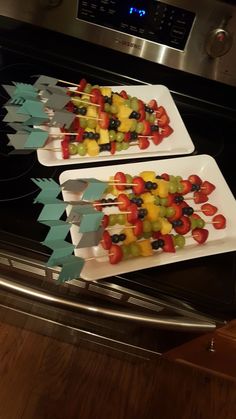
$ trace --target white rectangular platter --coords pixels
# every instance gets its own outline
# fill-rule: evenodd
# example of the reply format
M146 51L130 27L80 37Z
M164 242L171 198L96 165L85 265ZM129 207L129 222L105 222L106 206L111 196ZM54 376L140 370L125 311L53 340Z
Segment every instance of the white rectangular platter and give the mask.
M135 175L144 170L153 170L160 174L164 172L177 176L178 175L185 179L192 174L196 174L200 176L202 180L207 180L215 185L216 189L209 195L209 203L218 207L218 212L224 215L227 221L225 229L217 230L210 223L205 226L209 231L209 235L207 241L203 244L198 244L192 237L186 238L186 245L183 249L178 248L175 253L168 253L161 251L157 251L153 256L143 257L138 257L122 261L114 265L110 264L107 256L95 258L107 253L101 246L81 249L75 249L75 255L84 258L88 258L95 257L92 260L86 261L81 273L81 277L86 280L92 281L128 272L169 264L177 262L236 250L236 202L216 162L211 156L205 155L196 155L169 159L135 163L96 168L79 169L64 171L60 176L59 180L61 184L70 179L95 178L102 180L108 180L108 176L113 176L117 171L121 171ZM78 227L72 226L71 231L72 243L76 245L79 239ZM63 199L66 201L74 201L76 197L70 192L63 190ZM207 221L212 218L200 214L202 218ZM200 205L193 204L195 210L201 207ZM191 196L191 192L187 195Z
M184 124L177 107L168 88L162 85L139 85L135 86L112 86L112 90L115 92L119 92L124 88L128 94L141 99L146 103L152 99L156 99L159 106L163 106L165 108L170 120L170 125L173 129L173 133L162 141L159 145L150 144L148 148L144 150L140 150L138 146L133 146L126 150L111 155L107 150L94 157L74 155L67 159L63 159L60 149L60 139L56 139L50 142L50 148L55 149L60 151L48 150L49 146L47 143L43 148L37 150L38 159L41 164L47 166L51 166L92 163L99 161L114 161L123 159L144 158L159 156L167 156L191 154L194 150L194 145ZM52 134L56 133L54 127L52 130Z

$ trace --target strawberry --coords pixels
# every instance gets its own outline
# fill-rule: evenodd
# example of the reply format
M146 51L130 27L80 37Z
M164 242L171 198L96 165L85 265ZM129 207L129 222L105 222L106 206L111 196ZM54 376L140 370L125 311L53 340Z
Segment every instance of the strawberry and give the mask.
M207 195L211 194L215 189L216 188L215 185L208 181L203 181L205 182L202 182L200 190Z
M127 186L122 184L126 183L126 175L122 172L116 172L115 177L114 175L115 186L117 190L124 190L126 187ZM116 182L118 183L116 186Z
M175 214L167 219L171 222L172 222L180 218L181 218L182 214L182 210L181 206L177 205L176 203L172 203L171 206L175 210Z
M102 206L103 208L103 205L101 205L101 201L97 200L96 199L93 203L94 208L98 211L102 211L103 210Z
M138 137L138 145L141 150L147 149L150 145L150 142L147 137Z
M99 113L99 120L98 120L100 128L104 129L108 129L109 125L109 117L108 113L101 111Z
M194 228L196 229L192 230L192 235L193 239L199 243L199 244L203 244L207 239L209 234L209 231L207 229L201 228Z
M226 219L223 214L218 214L214 216L212 220L213 225L215 229L224 229L226 226Z
M100 111L104 111L105 101L104 96L100 95L98 98L97 104L99 105L99 109Z
M162 114L166 114L166 111L164 107L163 106L159 106L155 112L156 117L159 118L160 118Z
M127 195L123 193L122 193L117 196L118 207L120 211L125 211L128 207L130 205L130 201Z
M138 217L138 208L136 204L132 203L127 207L127 213L128 211L127 217L127 221L131 224L132 224L137 221Z
M153 109L154 111L158 109L157 101L154 99L153 99L149 101L147 105L150 109Z
M106 228L108 226L109 222L109 215L108 214L104 214L101 224L103 228Z
M125 132L124 135L124 142L130 142L131 138L131 132Z
M135 195L139 195L143 193L144 193L145 189L145 182L141 176L135 176L132 181L133 185L132 188L133 192Z
M192 184L196 185L200 185L202 184L202 180L201 179L198 175L194 174L191 174L188 178L189 182Z
M152 140L155 145L159 145L163 140L163 137L161 133L156 131L155 130L152 134Z
M174 253L176 250L174 244L173 238L172 235L168 234L164 234L166 235L161 235L161 237L159 238L163 239L164 243L164 245L162 247L163 251L166 252L170 252Z
M183 188L181 192L184 195L190 192L192 187L192 185L190 181L186 179L187 180L180 180L180 182Z
M126 91L124 90L123 90L119 93L122 98L127 99L128 99L128 95Z
M216 213L218 209L217 207L212 205L213 204L208 203L201 205L201 210L204 214L204 215L208 216L212 216L212 215L216 214Z
M138 119L138 122L144 122L146 117L145 109L141 109L138 111L140 115Z
M94 104L98 104L99 100L101 96L101 91L97 88L93 88L91 91L90 102Z
M161 133L163 137L164 138L169 137L173 132L173 130L171 126L167 125L166 124L163 128L162 126Z
M139 99L138 100L138 112L139 112L144 110L145 112L145 105L143 101Z
M151 134L151 125L149 121L145 120L142 121L143 125L143 128L142 135L147 136Z
M116 151L116 143L117 142L113 141L109 144L111 144L110 151L111 154L114 155Z
M105 230L103 233L102 237L101 242L102 247L106 250L109 250L111 248L112 244L112 239L108 231Z
M123 256L123 252L121 246L120 246L116 244L112 244L111 248L110 246L109 256L109 260L111 264L116 264L120 262L122 260Z
M80 81L78 86L76 90L82 92L84 91L85 87L87 84L87 82L85 78L82 78Z
M167 181L169 181L169 174L165 173L162 173L161 176L161 178Z
M193 195L193 197L195 204L198 204L203 203L208 201L208 196L204 193L199 191L195 191Z
M168 125L170 121L169 117L168 116L166 113L163 113L158 119L158 126L160 127L164 127Z
M190 217L185 216L181 216L179 220L181 220L182 224L182 225L174 227L174 230L179 234L183 235L187 233L191 230L191 222L189 218Z
M85 129L81 127L79 127L77 132L76 141L78 142L82 142L83 140L83 136Z
M143 233L143 221L139 219L137 219L134 224L134 227L133 232L136 237L138 237L142 235Z
M69 148L69 144L67 140L63 140L61 141L61 145L62 155L63 159L68 159L70 157Z

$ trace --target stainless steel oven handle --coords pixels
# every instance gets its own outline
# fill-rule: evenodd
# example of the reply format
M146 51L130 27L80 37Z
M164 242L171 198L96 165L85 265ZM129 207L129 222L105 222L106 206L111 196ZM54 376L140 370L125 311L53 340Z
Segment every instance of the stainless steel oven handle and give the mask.
M43 291L34 289L10 280L4 278L0 278L0 287L8 291L14 292L24 296L38 300L42 302L54 304L63 308L74 309L85 312L88 314L95 314L99 316L104 316L122 320L126 320L135 321L151 325L160 328L178 331L210 332L216 328L216 324L214 322L198 320L185 317L175 316L178 318L163 316L150 316L118 310L110 309L97 306L84 304L80 302L77 302L47 293Z

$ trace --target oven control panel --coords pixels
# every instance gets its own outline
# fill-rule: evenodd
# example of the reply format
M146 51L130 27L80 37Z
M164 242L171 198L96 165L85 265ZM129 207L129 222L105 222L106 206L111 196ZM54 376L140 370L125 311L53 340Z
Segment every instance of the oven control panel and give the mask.
M194 21L195 13L178 7L154 0L150 2L139 0L117 1L119 0L95 0L91 1L83 0L78 2L77 18L89 22L105 27L113 29L168 46L182 50L184 49Z

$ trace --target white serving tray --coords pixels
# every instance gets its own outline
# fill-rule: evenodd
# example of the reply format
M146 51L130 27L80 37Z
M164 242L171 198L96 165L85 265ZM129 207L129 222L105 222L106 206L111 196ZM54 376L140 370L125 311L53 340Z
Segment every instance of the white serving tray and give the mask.
M76 155L72 156L68 159L63 159L61 151L44 150L49 146L48 144L43 148L37 150L38 159L41 164L47 166L52 166L91 163L101 161L116 161L126 159L145 158L159 156L167 156L191 154L194 150L194 145L185 126L169 90L166 86L160 85L137 85L135 86L112 86L112 90L119 92L123 89L125 89L127 93L141 99L146 103L152 99L156 99L159 106L164 106L170 119L170 125L174 131L170 136L166 138L157 146L152 143L150 145L146 150L140 150L138 146L133 146L126 150L124 150L113 155L108 152L101 152L98 156L94 157L87 156L83 157ZM50 141L50 148L60 149L60 139L56 140ZM58 128L57 132L53 127L52 133L60 132Z
M86 261L81 273L81 277L86 280L92 281L133 271L137 271L143 269L177 262L236 250L236 202L216 162L211 156L205 155L198 155L194 156L180 157L170 159L133 163L95 168L80 169L64 171L60 176L60 184L70 179L95 178L102 180L108 180L108 177L114 175L117 171L121 171L135 175L144 170L153 170L160 174L164 172L175 175L179 175L185 178L192 174L198 174L203 180L207 180L215 185L216 189L209 196L208 202L218 207L218 213L223 213L227 220L226 228L221 230L216 230L212 224L207 224L205 228L209 229L209 236L206 242L202 245L197 244L192 238L186 239L186 246L182 249L176 249L176 253L166 253L162 251L158 251L154 256L146 257L139 257L123 261L115 265L110 264L107 257ZM85 258L94 257L102 255L107 252L100 246L82 249L75 249L75 255ZM71 229L71 235L73 244L78 243L79 236L78 229L74 225ZM73 201L79 198L67 191L63 190L63 199L66 201ZM200 214L203 219L210 220L211 218ZM200 208L200 205L193 204L194 209Z

